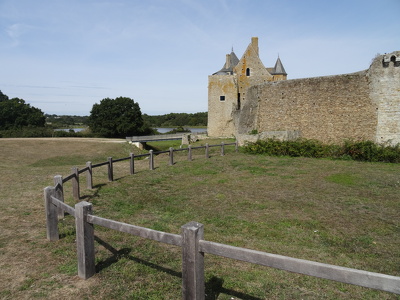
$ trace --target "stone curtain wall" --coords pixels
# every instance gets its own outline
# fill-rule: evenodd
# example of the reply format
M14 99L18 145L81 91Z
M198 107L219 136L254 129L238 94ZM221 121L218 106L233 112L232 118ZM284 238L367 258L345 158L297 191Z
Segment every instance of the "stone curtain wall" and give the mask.
M374 140L377 126L377 110L370 97L368 78L365 71L358 73L334 76L312 78L275 82L252 87L247 97L252 97L251 102L254 108L256 102L259 109L253 110L257 132L272 131L300 131L301 137L309 139L317 139L326 143L339 143L345 139L366 140ZM244 119L239 121L243 123Z

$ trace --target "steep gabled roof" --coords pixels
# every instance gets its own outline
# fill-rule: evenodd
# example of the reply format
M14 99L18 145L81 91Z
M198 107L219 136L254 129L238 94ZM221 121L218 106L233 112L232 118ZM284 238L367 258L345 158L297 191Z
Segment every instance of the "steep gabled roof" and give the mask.
M235 53L232 51L229 55L229 61L225 62L224 67L223 65L222 69L215 73L212 74L215 75L229 75L233 74L233 68L238 64L239 60Z

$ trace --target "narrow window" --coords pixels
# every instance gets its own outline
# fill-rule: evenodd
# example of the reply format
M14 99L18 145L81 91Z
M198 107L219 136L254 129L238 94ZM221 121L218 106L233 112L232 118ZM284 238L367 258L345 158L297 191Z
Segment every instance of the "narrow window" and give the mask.
M225 101L225 96L220 96L220 101Z
M237 95L237 110L240 110L241 109L240 94L239 92Z
M250 76L250 68L247 68L246 71L246 76Z

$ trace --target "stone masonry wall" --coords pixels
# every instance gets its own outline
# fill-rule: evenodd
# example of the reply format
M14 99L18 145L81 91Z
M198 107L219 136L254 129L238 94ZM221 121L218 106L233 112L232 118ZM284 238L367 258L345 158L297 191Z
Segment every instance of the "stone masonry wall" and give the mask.
M236 92L240 93L240 97L241 105L245 104L247 100L246 93L249 87L271 81L273 80L273 77L267 70L259 57L258 38L253 37L251 42L244 53L236 67L235 65L234 72L237 77L236 79L238 88ZM250 74L247 74L248 70Z
M251 42L237 65L235 66L233 75L213 75L209 76L208 84L208 136L233 136L235 132L233 117L247 101L246 96L247 89L251 86L270 81L274 78L267 70L261 61L258 55L258 38L253 37ZM221 96L225 97L225 101L220 101Z
M224 136L229 137L233 135L234 130L234 126L232 118L232 111L236 110L237 100L236 86L234 82L234 75L213 75L209 76L208 97L208 136ZM224 101L219 100L221 96L225 97Z
M334 76L300 79L268 83L250 88L248 96L252 96L251 102L254 107L256 101L258 108L253 115L257 123L256 128L259 132L270 131L299 131L302 138L317 139L326 143L336 143L341 142L345 139L366 140L374 140L377 126L377 108L370 98L369 83L365 70L358 73ZM244 120L239 120L239 128Z
M260 133L277 132L297 132L302 138L319 140L325 143L340 143L347 139L358 140L370 140L379 143L388 143L394 145L400 142L400 51L375 57L369 69L356 73L330 76L279 81L272 81L272 76L266 70L258 56L258 42L257 38L252 38L252 42L236 67L233 75L215 75L209 76L208 115L208 136L233 136L246 135L255 129ZM225 97L225 101L220 101L221 96Z
M371 99L377 108L377 128L375 141L379 143L385 142L393 144L400 143L400 50L389 54L377 57L372 63L368 73L370 84L370 95Z

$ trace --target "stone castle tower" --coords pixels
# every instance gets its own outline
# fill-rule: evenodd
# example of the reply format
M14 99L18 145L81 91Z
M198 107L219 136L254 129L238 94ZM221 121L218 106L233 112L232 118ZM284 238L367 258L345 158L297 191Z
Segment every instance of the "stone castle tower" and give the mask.
M240 110L246 101L246 95L247 89L251 86L267 82L274 81L286 80L287 74L279 57L276 62L275 67L266 69L259 57L258 37L253 37L241 59L239 60L233 51L226 55L226 61L222 69L208 77L208 134L211 136L231 136L235 131L233 121L234 114L236 110Z
M227 56L225 65L221 70L209 76L208 97L208 135L214 137L228 137L235 136L241 144L250 141L269 138L290 139L302 138L319 140L325 143L340 143L346 140L366 140L394 145L400 143L400 50L376 56L367 70L349 74L287 80L287 75L279 57L274 68L265 68L259 57L258 38L253 38L240 61L233 51Z

